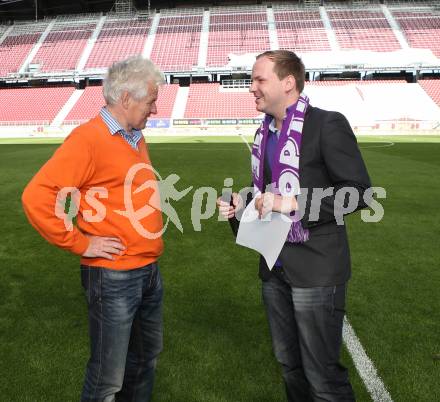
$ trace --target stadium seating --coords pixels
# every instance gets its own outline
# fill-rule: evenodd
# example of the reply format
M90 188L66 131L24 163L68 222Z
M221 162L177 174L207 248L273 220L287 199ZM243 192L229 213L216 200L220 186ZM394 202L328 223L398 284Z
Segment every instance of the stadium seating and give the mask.
M436 104L440 107L440 80L420 80L419 82L420 86L424 89L427 94L433 99Z
M270 48L269 39L269 35L267 27L267 15L263 8L258 12L252 13L241 8L229 10L225 7L211 10L207 63L208 66L225 66L228 62L228 53L240 54L261 52Z
M64 70L74 70L84 49L88 40L96 27L96 23L83 23L78 22L74 23L66 23L56 24L51 31L42 44L32 62L40 64L40 70L46 72Z
M327 12L338 42L341 49L351 49L368 50L382 52L387 52L397 50L401 48L399 43L385 16L382 11L362 10L350 9L352 10L328 10Z
M84 76L99 78L105 68L115 61L143 52L147 43L151 59L164 71L171 74L192 71L206 65L210 79L221 79L230 54L256 53L275 47L294 50L311 58L320 56L308 52L336 50L335 39L341 50L366 50L385 53L401 49L402 38L386 10L377 4L359 7L349 7L345 4L328 3L322 10L286 3L275 3L270 6L264 5L219 7L197 8L161 9L159 14L124 17L108 14L95 42L88 42L92 38L101 15L95 14L80 16L76 19L67 16L36 23L16 23L12 28L0 25L0 77L15 80L27 79L32 72L21 71L22 76L10 77L11 73L17 73L32 53L32 63L39 64L45 78L82 80ZM187 118L254 118L262 115L256 111L253 95L244 88L228 88L216 83L190 84L185 111L176 108L176 116ZM45 88L0 89L1 110L0 122L51 122L76 89L72 87ZM440 58L440 17L431 6L403 6L395 2L386 5L412 48L430 48ZM395 93L412 93L414 86L405 88L406 80L383 80L377 81L307 81L306 86L317 102L321 92L328 94L328 105L332 100L332 90L318 87L346 87L333 90L361 104L365 97L379 92L389 84L402 84ZM96 115L104 103L101 86L88 86L65 118L64 123L82 122ZM161 86L157 105L159 113L151 118L171 118L180 86L175 84ZM424 80L415 88L429 101L422 89L440 106L440 80ZM60 72L75 70L88 43L92 45L84 70L77 74ZM182 90L182 102L188 92ZM376 84L378 88L362 86ZM328 31L330 25L334 35ZM346 106L340 104L342 112ZM153 19L155 28L151 30Z
M157 109L158 111L156 115L152 116L152 118L170 118L173 110L173 108L176 98L177 93L179 88L179 84L171 84L169 85L161 85L159 88L159 92L157 104Z
M418 48L424 48L431 49L436 56L440 58L440 43L439 39L440 35L440 15L435 15L432 13L424 11L399 11L395 10L393 13L394 17L399 24L405 35L407 40L411 47Z
M274 6L274 13L279 45L280 49L293 49L300 53L305 52L330 50L330 46L325 29L318 10L312 10L288 9Z
M306 82L306 86L333 86L356 85L371 85L378 84L382 85L391 84L397 84L406 83L406 80L325 80L323 81L310 81Z
M207 40L206 67L222 67L228 64L228 54L257 53L275 46L277 40L279 49L293 49L300 54L315 51L331 51L333 43L328 41L334 37L326 31L325 19L317 8L309 8L287 3L273 3L272 8L274 20L273 26L267 5L216 7L210 7ZM158 25L153 37L150 58L166 72L191 71L198 67L204 8L199 8L160 9ZM399 50L401 46L382 9L376 6L356 8L329 3L324 10L339 47L343 50L366 50L384 52ZM42 72L55 72L75 69L82 53L97 24L98 14L88 17L58 18L33 59L33 63L40 63ZM105 68L114 62L130 55L142 53L149 35L153 16L146 18L116 16L109 14L99 33L85 66L85 70ZM392 3L388 7L411 47L432 49L435 55L440 56L440 16L432 8L424 7L413 8ZM0 76L4 77L9 73L18 71L25 59L49 24L49 20L41 23L16 24L13 29L0 45ZM8 28L2 26L0 34ZM200 51L200 56L204 57L205 53Z
M400 99L400 111L406 104L403 99L409 96L419 96L422 87L440 108L440 80L421 80L418 93L415 84L408 84L403 80L369 80L367 81L318 81L306 82L305 91L311 98L313 105L328 108L336 107L346 115L352 123L369 119L373 122L374 118L369 112L366 116L363 112L368 102L370 113L374 104L371 99ZM0 103L7 106L0 109L0 125L29 124L50 124L74 91L74 87L50 87L42 88L0 89ZM219 119L258 118L263 114L255 110L254 96L245 89L224 88L217 83L191 84L183 118ZM101 86L91 86L86 88L65 119L63 124L77 124L85 121L96 115L104 104ZM158 113L150 118L171 118L179 86L174 84L160 86L159 99L157 103ZM375 109L375 115L385 114L382 109ZM426 105L430 107L432 117L432 106ZM420 102L426 102L420 98Z
M221 90L220 84L216 83L208 84L191 84L188 99L184 116L186 118L254 118L262 114L255 110L254 96L247 91Z
M64 123L77 123L86 121L95 116L100 110L105 103L102 93L102 86L89 86L84 91L65 119ZM152 115L151 118L170 118L179 86L176 83L171 85L163 85L159 87L159 95L157 105L158 112L156 115Z
M179 71L190 70L198 64L198 57L203 16L201 11L195 15L167 15L161 16L156 34L151 56L151 60L159 66L163 71Z
M65 118L64 123L75 123L87 121L98 113L99 113L100 108L104 105L104 101L102 93L102 86L90 86L86 87L84 91L73 107Z
M27 30L27 26L18 26L14 28L0 45L0 76L3 77L8 75L8 73L17 72L20 68L33 47L38 41L47 25L48 24L40 25L29 25L29 30Z
M0 107L0 122L24 122L47 123L52 121L60 110L70 97L74 91L74 87L46 87L44 88L29 88L7 89L0 89L0 104L8 107Z
M107 20L104 24L86 64L85 68L106 68L114 62L125 58L129 56L142 53L143 48L150 29L151 19L145 20L129 19L113 19Z
M410 128L421 128L432 129L437 126L440 118L440 109L426 94L420 85L404 81L396 82L389 81L384 84L380 79L375 81L360 81L338 85L315 85L307 82L305 91L309 96L313 105L328 110L336 110L343 113L353 127L365 127L376 128L383 127L394 128L403 126L394 124L398 122L410 122L405 127Z

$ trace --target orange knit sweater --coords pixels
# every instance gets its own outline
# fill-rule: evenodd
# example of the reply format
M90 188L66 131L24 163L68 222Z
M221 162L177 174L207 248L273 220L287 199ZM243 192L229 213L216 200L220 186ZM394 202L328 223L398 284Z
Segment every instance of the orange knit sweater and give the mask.
M143 138L138 143L139 152L134 149L119 135L111 135L104 121L98 116L76 128L28 184L23 193L22 200L25 212L30 222L47 241L81 256L90 244L86 234L119 238L126 248L121 256L115 255L113 261L101 258L81 258L81 264L118 269L131 269L141 267L157 260L163 250L163 243L160 235L163 225L156 179L152 169L145 166L146 163L151 166L145 142ZM59 206L56 214L57 197L61 188L71 187L79 189L80 200L78 205L77 226L73 225L67 230L64 220L59 217L63 212ZM128 170L138 167L131 185L126 180ZM138 192L135 190L146 183L145 189ZM138 217L133 217L133 212L141 210ZM131 221L126 210L131 211Z

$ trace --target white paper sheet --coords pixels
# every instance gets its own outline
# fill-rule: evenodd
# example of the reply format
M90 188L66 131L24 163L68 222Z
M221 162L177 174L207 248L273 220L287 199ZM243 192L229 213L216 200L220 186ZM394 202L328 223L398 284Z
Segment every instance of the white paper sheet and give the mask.
M247 206L241 218L236 241L237 244L253 249L260 253L265 259L269 269L272 269L278 257L285 242L292 223L287 216L276 212L272 212L262 219L258 219L258 212L255 208L255 197Z

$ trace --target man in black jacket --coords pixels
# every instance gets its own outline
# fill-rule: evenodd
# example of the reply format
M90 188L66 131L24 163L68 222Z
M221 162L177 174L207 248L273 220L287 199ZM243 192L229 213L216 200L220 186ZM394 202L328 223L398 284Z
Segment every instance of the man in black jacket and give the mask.
M292 225L275 266L271 270L261 256L259 274L262 281L262 294L267 313L275 356L282 367L288 401L355 401L346 368L339 363L347 282L350 277L350 259L347 235L343 215L365 207L364 193L370 186L369 177L354 135L345 117L339 113L321 110L310 105L307 96L303 94L305 71L303 63L293 52L278 50L266 52L258 56L253 68L250 92L254 94L257 110L265 113L264 121L257 131L252 151L252 173L256 199L255 206L261 218L271 211L289 214L292 218ZM234 193L231 205L219 198L218 203L221 214L229 219L233 227L239 225L235 215L245 206L239 195Z

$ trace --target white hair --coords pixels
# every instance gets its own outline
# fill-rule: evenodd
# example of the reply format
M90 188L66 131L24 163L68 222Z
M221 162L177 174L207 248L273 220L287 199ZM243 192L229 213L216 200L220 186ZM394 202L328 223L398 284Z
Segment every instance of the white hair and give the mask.
M165 82L163 74L153 62L141 56L133 56L115 63L109 68L106 76L103 82L103 95L105 100L108 105L116 104L119 100L123 92L128 92L135 100L139 100L147 95L147 85L150 81L154 84L159 85Z

